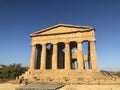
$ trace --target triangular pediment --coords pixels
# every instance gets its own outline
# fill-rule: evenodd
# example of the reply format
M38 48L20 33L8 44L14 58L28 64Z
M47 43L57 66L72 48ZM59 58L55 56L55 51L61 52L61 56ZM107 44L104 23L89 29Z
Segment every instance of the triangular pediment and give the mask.
M35 32L32 34L30 35L32 36L36 36L41 35L39 36L47 35L60 34L70 33L75 32L83 32L87 31L94 30L94 28L87 26L81 26L73 25L63 24L60 24L53 26L39 31Z

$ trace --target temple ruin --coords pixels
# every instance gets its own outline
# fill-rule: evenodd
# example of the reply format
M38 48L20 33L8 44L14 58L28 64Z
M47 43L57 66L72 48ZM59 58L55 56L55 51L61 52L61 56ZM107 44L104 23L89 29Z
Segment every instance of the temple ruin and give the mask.
M32 47L31 58L30 63L30 67L28 71L24 74L21 76L24 77L26 79L33 81L46 82L44 83L50 82L63 83L70 82L70 83L74 82L74 83L81 78L85 78L91 75L88 73L98 72L98 68L96 52L95 45L96 40L95 37L95 30L93 27L87 26L82 26L63 24L59 24L54 26L35 32L30 35L32 39L31 45ZM87 54L83 53L83 43L84 43L87 42ZM86 65L86 61L87 63L87 68ZM85 75L88 74L90 75Z
M37 69L44 70L49 69L53 70L62 69L68 70L75 69L73 65L73 66L71 65L76 61L78 65L77 66L76 70L80 70L79 71L86 69L83 67L85 66L84 63L85 61L83 56L85 56L82 51L82 43L87 42L88 42L88 56L87 54L88 59L89 69L93 71L94 71L98 70L97 66L97 62L95 46L95 38L94 33L95 29L91 27L85 26L80 26L70 25L60 24L43 30L41 30L32 34L31 33L32 41L31 45L32 47L32 51L30 65L30 70L32 71ZM74 59L71 57L73 56L72 54L73 48L77 48L77 49L73 51L77 51L76 59L74 62Z

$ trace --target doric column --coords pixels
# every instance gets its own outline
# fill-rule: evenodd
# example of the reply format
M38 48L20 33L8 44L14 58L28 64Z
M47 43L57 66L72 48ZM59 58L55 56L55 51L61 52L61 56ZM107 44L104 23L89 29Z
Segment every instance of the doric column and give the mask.
M77 57L78 66L78 70L83 70L83 66L84 62L83 64L83 58L82 47L82 43L80 42L77 43L78 48Z
M57 48L58 50L57 45L56 43L54 44L53 45L53 50L52 63L52 69L56 70L57 68Z
M42 70L46 69L46 44L42 44L42 49L41 60L41 64L40 67L41 65L40 69Z
M97 61L96 52L95 45L95 41L91 41L89 42L89 46L90 52L89 50L90 60L90 66L92 70L97 71L98 70Z
M30 69L31 71L35 69L35 64L36 52L36 46L34 45L32 45L32 49L31 56L30 65Z
M71 67L70 62L70 48L69 43L65 43L65 69L70 69L70 65Z

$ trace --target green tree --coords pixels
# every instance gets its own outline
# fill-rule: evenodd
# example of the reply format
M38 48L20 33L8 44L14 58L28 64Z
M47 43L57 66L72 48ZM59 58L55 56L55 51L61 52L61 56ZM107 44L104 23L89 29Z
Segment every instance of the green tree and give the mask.
M5 66L1 71L1 75L2 79L15 79L15 78L23 73L27 70L27 67L22 67L21 64L10 64L9 66Z

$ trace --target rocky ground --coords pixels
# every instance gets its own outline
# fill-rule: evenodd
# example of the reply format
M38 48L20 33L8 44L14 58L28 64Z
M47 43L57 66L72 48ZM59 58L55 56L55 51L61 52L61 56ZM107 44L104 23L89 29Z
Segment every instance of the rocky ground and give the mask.
M67 85L63 87L57 90L120 90L120 85ZM0 90L16 90L14 89L20 87L19 84L3 83L1 83L0 86Z

